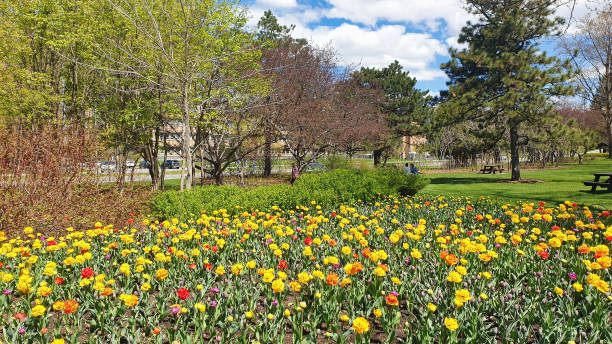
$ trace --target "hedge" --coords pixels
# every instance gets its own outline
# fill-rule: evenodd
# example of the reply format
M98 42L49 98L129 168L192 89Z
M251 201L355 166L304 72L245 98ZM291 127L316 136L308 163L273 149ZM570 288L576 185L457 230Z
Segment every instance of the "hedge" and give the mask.
M170 191L157 194L152 202L153 214L156 218L166 219L176 217L183 218L191 214L197 214L204 210L208 212L220 209L226 209L230 214L258 209L269 210L273 205L285 210L295 209L296 206L309 204L314 201L323 206L336 206L361 200L365 201L379 195L397 194L410 196L415 194L431 181L420 175L406 175L401 169L393 168L372 170L335 170L324 172L306 174L297 179L293 186L286 184L267 185L249 189L233 186L205 186L182 192Z

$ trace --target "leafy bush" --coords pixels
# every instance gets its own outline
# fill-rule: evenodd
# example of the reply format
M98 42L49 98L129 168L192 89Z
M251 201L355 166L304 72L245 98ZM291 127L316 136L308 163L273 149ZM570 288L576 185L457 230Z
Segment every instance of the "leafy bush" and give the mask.
M326 172L305 174L298 178L294 185L281 184L262 186L251 189L245 189L234 186L207 186L181 192L174 191L159 193L152 202L154 215L162 218L183 217L199 213L204 210L209 212L218 209L226 209L230 214L257 209L262 210L267 210L274 206L288 210L300 205L307 205L313 200L323 206L334 206L345 203L369 200L379 195L399 194L404 195L413 195L429 183L429 179L419 176L409 176L398 169L387 168L372 171L368 170L353 170L339 169Z
M349 159L339 156L335 155L331 155L321 160L323 164L327 170L344 169L351 169L351 163Z

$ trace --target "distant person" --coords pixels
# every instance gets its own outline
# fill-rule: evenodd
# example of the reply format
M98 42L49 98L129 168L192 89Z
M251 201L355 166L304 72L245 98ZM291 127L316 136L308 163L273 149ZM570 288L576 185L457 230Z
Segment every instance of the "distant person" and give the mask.
M411 170L408 163L405 163L405 167L403 169L406 174L410 174L411 173L410 170Z
M299 170L295 164L296 163L292 163L292 169L291 184L293 185L295 181L299 176Z
M418 170L412 162L410 165L410 172L408 173L413 174L419 174L419 171Z

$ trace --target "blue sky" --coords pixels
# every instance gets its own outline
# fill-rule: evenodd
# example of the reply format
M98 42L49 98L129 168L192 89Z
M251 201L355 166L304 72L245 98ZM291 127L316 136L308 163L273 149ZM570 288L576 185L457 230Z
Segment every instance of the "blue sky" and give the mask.
M251 16L250 25L255 26L265 10L271 9L283 25L296 25L294 36L307 39L318 46L330 46L337 51L341 64L352 66L381 68L396 60L418 80L417 86L434 94L445 88L446 76L439 68L440 64L449 60L448 47L457 47L457 38L460 31L470 16L464 9L464 0L246 0ZM587 0L578 0L574 13L575 18L587 14ZM558 11L558 15L568 18L570 11L569 7L561 6ZM545 49L552 53L552 45L548 44Z

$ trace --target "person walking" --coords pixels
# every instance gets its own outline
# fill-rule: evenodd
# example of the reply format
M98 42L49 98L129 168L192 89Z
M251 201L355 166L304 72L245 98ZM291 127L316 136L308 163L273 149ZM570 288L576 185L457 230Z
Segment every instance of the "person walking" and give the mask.
M294 162L293 164L292 162L292 169L291 184L293 185L295 181L299 176L299 170Z

